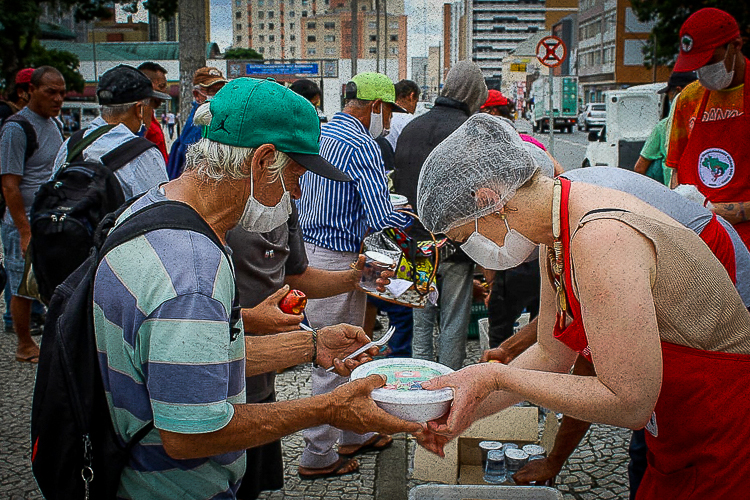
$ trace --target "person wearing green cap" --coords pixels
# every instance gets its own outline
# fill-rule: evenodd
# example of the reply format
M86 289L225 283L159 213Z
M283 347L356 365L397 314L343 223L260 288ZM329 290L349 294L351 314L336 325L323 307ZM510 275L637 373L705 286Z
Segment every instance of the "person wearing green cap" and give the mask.
M245 468L244 451L313 425L331 424L358 432L375 429L385 432L421 432L420 425L399 420L379 409L368 395L374 388L384 386L385 379L375 376L349 384L332 393L306 399L259 405L245 403L245 375L252 375L312 361L346 376L375 352L371 351L343 364L340 360L369 340L361 329L346 325L264 336L237 335L234 270L226 255L206 235L186 230L160 228L128 241L107 254L98 267L93 289L94 324L111 419L118 437L125 443L151 422L154 428L130 450L129 462L121 474L118 498L236 498ZM194 122L203 126L203 138L188 149L185 172L178 179L154 188L133 203L117 220L118 225L143 208L169 200L187 204L206 222L223 244L226 232L237 225L249 231L268 231L288 219L292 199L300 196L299 178L307 171L344 181L348 177L318 155L319 121L313 107L301 97L272 81L245 78L230 81L210 103L197 109Z
M408 217L394 211L390 201L381 152L375 140L389 127L392 111L402 112L402 108L396 104L394 83L386 76L376 73L362 73L354 76L345 86L343 111L334 115L321 129L321 155L352 178L352 182L336 183L318 176L304 176L301 181L302 195L298 205L306 252L311 266L332 271L345 270L357 256L367 229L379 230L389 227L405 227L409 222ZM359 465L353 456L371 449L379 450L389 446L393 440L389 435L374 433L358 434L327 426L320 426L304 431L306 446L300 459L299 476L308 479L354 473ZM323 326L341 322L363 326L367 295L360 291L352 291L328 298L309 301L305 313L313 326ZM312 378L312 394L328 393L349 379L313 367Z

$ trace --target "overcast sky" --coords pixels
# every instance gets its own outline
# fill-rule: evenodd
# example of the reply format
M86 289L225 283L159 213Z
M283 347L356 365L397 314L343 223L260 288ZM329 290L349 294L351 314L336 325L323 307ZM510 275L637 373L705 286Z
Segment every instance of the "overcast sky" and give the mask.
M427 56L427 47L431 45L438 45L442 40L442 0L406 0L405 12L408 17L408 66L411 67L411 57L420 56ZM231 0L211 0L211 35L212 41L217 42L223 50L232 43L232 31Z

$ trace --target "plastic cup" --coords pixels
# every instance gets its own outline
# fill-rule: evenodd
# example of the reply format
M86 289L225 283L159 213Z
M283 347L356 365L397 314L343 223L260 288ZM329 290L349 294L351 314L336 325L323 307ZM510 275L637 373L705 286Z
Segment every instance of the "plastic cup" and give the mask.
M373 292L377 291L377 286L376 281L384 271L394 270L396 264L392 258L379 252L373 251L367 251L365 254L366 259L360 282L360 287L365 290Z
M502 450L490 450L487 455L487 459L485 468L484 481L490 484L502 484L506 479L506 471L504 454Z
M503 446L502 442L494 441L483 441L479 443L479 447L481 451L482 457L482 468L485 469L486 467L487 455L489 451L496 450L502 450Z

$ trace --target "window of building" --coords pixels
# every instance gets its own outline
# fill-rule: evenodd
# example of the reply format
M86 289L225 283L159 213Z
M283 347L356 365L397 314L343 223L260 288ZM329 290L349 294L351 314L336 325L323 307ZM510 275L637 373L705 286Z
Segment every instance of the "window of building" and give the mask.
M261 23L257 26L259 26L259 30L264 30L265 26L265 24L263 23Z
M268 28L269 30L273 30L275 28L274 23L268 23Z
M395 35L393 34L389 36L389 40L392 42L397 42L398 40L398 35Z
M370 55L371 54L376 54L377 52L377 48L375 47L370 47L368 51Z
M335 55L336 53L336 49L333 47L326 47L324 50L325 54L328 55Z
M259 11L258 14L258 18L260 19L264 19L264 14L266 14L262 11Z
M394 21L390 22L389 28L392 30L394 29L398 29L399 28L399 24L397 21L393 22Z
M301 0L302 7L303 6L307 6L308 4L308 0Z
M288 48L290 49L289 50L290 54L294 55L296 51L296 47L292 46Z
M237 23L236 25L236 29L239 31L243 30L242 29L242 25L241 23Z
M275 35L269 35L268 40L269 38L269 42L274 42L275 40Z
M309 35L307 38L307 42L316 42L316 36L313 35Z
M269 51L268 49L269 55L275 55L275 48L273 47L269 47Z
M288 4L289 6L293 6L295 4L295 0L288 0Z
M237 36L236 38L236 42L239 44L242 43L242 36Z
M391 47L390 49L390 53L393 55L397 55L398 53L398 47Z
M291 36L290 34L290 39L291 41L295 41L296 39L296 35L292 34Z
M377 40L377 35L370 35L369 37L369 41L374 42L378 41Z
M316 49L313 47L311 47L307 49L307 55L315 55L316 53Z
M335 35L325 35L324 37L324 41L327 42L335 42L336 38Z
M325 22L324 24L324 28L327 29L335 29L335 22Z
M235 0L235 3L236 7L241 7L242 3L241 5L241 0ZM241 38L240 36L239 38Z
M289 17L291 18L295 17L295 11L290 11L288 14Z
M268 19L270 19L274 18L274 11L268 11Z
M272 7L274 4L274 0L268 0L267 5L267 6Z
M377 25L375 21L370 21L368 24L369 29L376 29L377 27Z
M258 50L259 53L261 54L265 53L265 47L259 47Z
M316 29L316 23L314 22L308 22L307 24L307 28L308 30L312 30Z
M242 15L242 14L239 10L235 15L236 19L241 19Z
M302 11L302 17L306 17L304 18L308 17L308 12L306 11Z
M361 11L367 11L367 6L365 5L363 5L361 9Z
M264 0L258 0L258 5L259 7L263 7L265 3Z
M260 42L264 42L265 40L265 36L263 35L259 35L258 38Z
M293 22L289 23L289 26L291 30L294 30L295 28L295 24L296 23Z

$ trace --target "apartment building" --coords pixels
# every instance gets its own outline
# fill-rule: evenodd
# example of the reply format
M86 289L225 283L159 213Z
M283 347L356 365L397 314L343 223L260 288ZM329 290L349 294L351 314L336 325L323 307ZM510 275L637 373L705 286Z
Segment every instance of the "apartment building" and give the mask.
M653 27L654 22L642 23L636 18L629 0L580 0L578 20L577 72L584 102L601 102L604 90L619 89L638 84L666 81L670 74L670 68L666 66L646 68L643 50L649 34Z
M471 51L473 59L481 67L486 79L498 82L502 79L502 62L503 58L531 35L545 29L545 0L472 0L469 15L471 26Z

